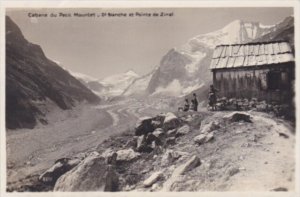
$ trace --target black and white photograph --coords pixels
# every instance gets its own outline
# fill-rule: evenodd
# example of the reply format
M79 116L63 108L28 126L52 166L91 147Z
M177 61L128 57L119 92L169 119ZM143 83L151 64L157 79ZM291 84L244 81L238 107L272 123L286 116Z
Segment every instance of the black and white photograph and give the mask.
M296 70L298 29L295 21L299 20L294 6L234 6L175 6L128 7L108 6L90 7L34 7L5 7L3 34L5 42L3 67L5 84L1 90L4 98L4 122L2 139L5 155L1 154L1 163L6 174L1 174L2 190L6 195L18 193L101 192L142 192L259 192L296 194L299 177L296 158L300 143L296 141L297 104L296 93L298 76Z

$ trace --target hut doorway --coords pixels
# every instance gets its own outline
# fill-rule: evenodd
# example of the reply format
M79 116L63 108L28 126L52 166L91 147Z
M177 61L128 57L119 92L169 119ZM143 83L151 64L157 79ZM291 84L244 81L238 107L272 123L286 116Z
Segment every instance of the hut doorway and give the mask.
M275 90L280 89L281 75L281 73L277 71L270 71L269 73L268 71L267 78L268 89L271 90Z

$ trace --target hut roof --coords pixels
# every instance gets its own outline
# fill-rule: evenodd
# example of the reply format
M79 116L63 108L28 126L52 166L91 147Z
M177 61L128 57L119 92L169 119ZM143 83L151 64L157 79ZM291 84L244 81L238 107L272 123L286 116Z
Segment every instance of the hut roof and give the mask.
M252 43L244 44L224 45L220 45L216 47L214 51L213 56L210 67L210 69L232 68L241 67L259 66L264 65L269 65L294 61L294 57L290 46L288 42L276 42Z

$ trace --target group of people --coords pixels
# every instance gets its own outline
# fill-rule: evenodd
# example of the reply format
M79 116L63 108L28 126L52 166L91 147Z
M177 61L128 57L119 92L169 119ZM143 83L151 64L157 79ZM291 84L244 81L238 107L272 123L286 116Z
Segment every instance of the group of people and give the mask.
M191 102L188 101L190 100L186 98L184 104L183 108L180 107L179 110L185 111L185 112L190 110L193 111L198 111L198 103L197 96L194 92L193 95L193 99L192 97ZM212 85L210 85L209 93L208 97L209 103L208 103L212 110L216 110L217 97L216 94L219 91Z
M183 109L183 111L190 111L188 110L197 111L198 109L198 102L197 97L195 93L193 93L193 97L191 101L191 105L188 99L186 97L185 102Z

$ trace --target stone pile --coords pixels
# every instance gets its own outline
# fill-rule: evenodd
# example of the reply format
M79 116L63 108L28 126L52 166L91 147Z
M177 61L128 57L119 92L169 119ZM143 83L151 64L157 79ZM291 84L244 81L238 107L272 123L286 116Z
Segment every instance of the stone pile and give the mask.
M272 112L279 116L285 115L289 112L290 106L287 104L280 104L276 102L268 103L264 100L260 101L259 102L257 98L247 99L241 99L231 98L229 99L225 97L218 99L216 104L217 110L238 110L242 111L253 110L263 112Z
M152 118L148 117L141 118L137 123L135 129L136 140L137 138L135 150L138 152L144 152L149 153L156 149L158 149L162 146L166 146L168 144L174 144L177 136L184 135L190 131L189 125L183 125L183 121L178 118L174 113L169 112L165 114L160 114Z
M121 187L124 190L131 190L136 187L136 183L132 184L128 182L126 176L131 176L131 172L128 172L129 175L124 175L120 174L120 169L124 171L127 167L132 165L140 169L147 170L138 175L139 179L138 181L140 188L152 191L156 191L160 189L169 188L168 183L172 183L180 176L202 164L200 160L196 155L189 154L191 153L172 150L173 146L178 143L179 138L186 136L191 132L198 131L200 135L194 138L195 144L201 145L214 139L214 131L220 128L219 122L213 121L204 125L199 129L195 129L195 127L190 125L191 121L195 123L199 120L198 116L177 117L174 113L167 113L165 114L160 114L154 117L145 117L140 119L137 123L134 132L134 136L126 142L121 142L127 145L118 147L113 146L105 150L100 154L96 151L82 155L81 157L60 159L48 170L40 176L40 181L46 183L52 184L55 191L119 191ZM163 169L146 168L144 169L146 160L150 158L154 159L158 158L157 164Z
M214 139L214 131L220 128L219 122L213 121L206 124L204 124L200 129L200 135L198 135L195 137L194 138L194 142L199 145L206 143Z

